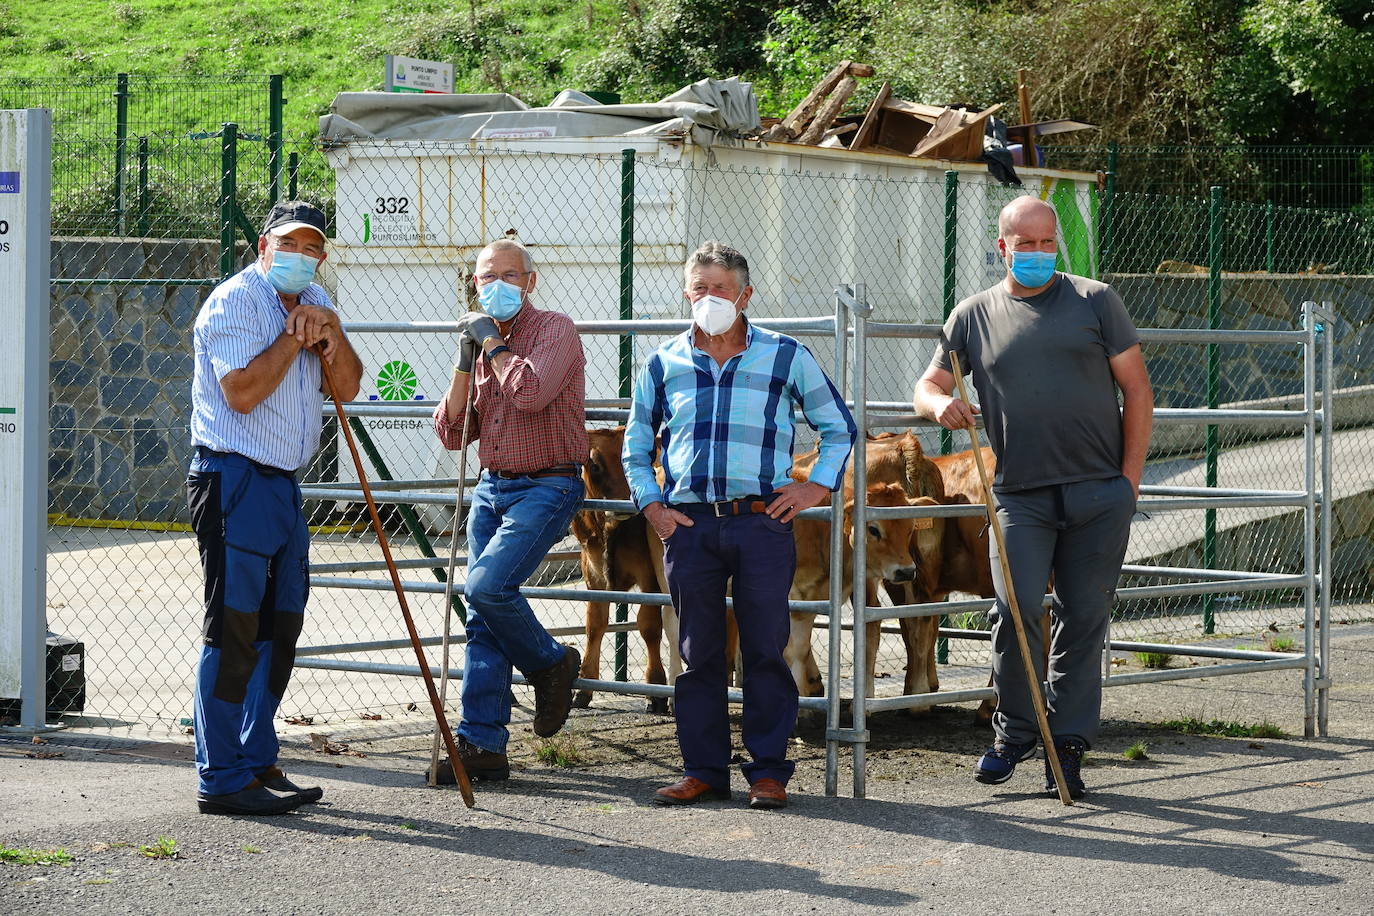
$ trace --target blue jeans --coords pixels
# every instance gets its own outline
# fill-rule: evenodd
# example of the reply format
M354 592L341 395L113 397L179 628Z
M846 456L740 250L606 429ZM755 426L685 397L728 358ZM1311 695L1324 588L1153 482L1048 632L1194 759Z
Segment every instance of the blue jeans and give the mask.
M502 479L486 471L474 489L468 525L469 557L465 595L468 607L467 638L461 696L462 721L457 732L470 743L491 752L505 752L511 711L510 694L513 666L526 675L549 668L563 658L564 651L539 622L527 600L520 595L519 588L543 560L550 547L566 533L572 517L579 507L585 490L580 476Z

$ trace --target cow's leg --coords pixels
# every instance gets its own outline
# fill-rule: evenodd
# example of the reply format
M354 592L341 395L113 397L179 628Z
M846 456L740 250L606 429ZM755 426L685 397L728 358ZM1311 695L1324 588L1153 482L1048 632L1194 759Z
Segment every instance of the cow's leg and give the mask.
M875 697L876 660L882 637L882 621L870 621L865 623L865 666L864 670L865 684L865 697ZM865 604L869 606L879 606L877 591L872 580L865 582ZM862 607L854 607L855 617L861 616L863 611Z
M682 670L677 612L673 605L665 605L660 608L663 633L666 639L668 650L667 684L674 685ZM664 564L664 545L651 526L645 524L645 538L656 581L655 590L660 593L669 593L669 589ZM663 703L651 701L649 705L650 711L661 714L671 714L673 703L669 700Z
M586 645L579 674L582 679L600 679L600 654L602 642L609 624L609 604L605 602L596 602L588 601L586 607L585 627L586 637ZM576 692L573 699L573 707L585 708L590 705L593 692L587 689L583 689Z
M908 660L903 693L909 695L920 695L938 692L938 677L935 660L935 645L938 632L938 616L937 617L905 618L900 621L903 639ZM908 709L909 714L914 717L929 716L930 707Z
M740 656L738 627L733 610L727 608L726 617L726 643L727 667L730 685L736 687L742 687L742 660Z
M647 657L645 675L645 683L662 685L668 683L662 656L661 644L665 629L663 607L641 604L637 618L638 630L645 644ZM652 714L666 715L669 710L668 697L650 697L646 704L646 711Z

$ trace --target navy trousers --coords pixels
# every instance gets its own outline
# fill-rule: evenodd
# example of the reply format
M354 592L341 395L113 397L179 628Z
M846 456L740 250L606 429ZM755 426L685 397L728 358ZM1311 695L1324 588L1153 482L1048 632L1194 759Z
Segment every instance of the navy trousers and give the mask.
M792 523L781 523L761 513L717 518L709 510L685 504L673 507L690 515L694 526L679 525L666 542L664 562L670 593L680 619L679 648L685 668L675 682L674 698L677 734L686 774L721 789L729 787L731 751L728 714L725 621L727 580L731 580L743 671L742 739L751 759L741 767L749 784L767 776L786 784L796 765L785 756L798 711L798 689L783 656L790 632L788 597L797 563Z
M203 452L193 459L187 479L187 497L205 576L203 643L195 687L195 740L200 792L215 795L241 791L260 772L276 763L279 746L273 722L292 670L308 592L308 532L302 509L300 489L293 475L260 466L237 454Z

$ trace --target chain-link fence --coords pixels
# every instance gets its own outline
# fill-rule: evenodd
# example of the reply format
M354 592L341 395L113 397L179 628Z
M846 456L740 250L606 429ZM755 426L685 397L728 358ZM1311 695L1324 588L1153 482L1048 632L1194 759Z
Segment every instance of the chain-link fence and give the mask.
M1184 197L1202 197L1211 186L1223 186L1231 198L1254 203L1270 202L1277 206L1345 212L1369 216L1374 205L1374 148L1366 146L1248 145L1215 146L1211 145L1134 147L1111 144L1088 146L1048 143L1041 147L1042 164L1054 168L1105 172L1114 175L1119 191Z
M351 335L368 369L352 425L365 447L369 476L392 501L385 511L421 631L432 640L443 628L442 580L454 526L451 508L458 461L434 437L427 415L447 387L455 351L453 334L398 329L396 322L448 322L469 305L471 261L483 243L508 235L529 245L539 263L535 301L581 320L686 318L680 265L701 240L718 237L749 256L756 290L749 313L761 319L832 316L836 285L861 281L875 321L936 325L957 300L994 283L1002 273L994 242L997 211L1019 191L994 185L979 171L882 164L860 168L838 154L805 160L773 150L714 150L646 138L514 144L355 144L305 156L300 174L334 174L333 189L301 187L300 196L330 202L333 239L322 277L348 322L377 325ZM220 229L211 206L204 241L54 240L49 625L85 644L88 717L173 722L188 715L200 624L200 571L180 492L189 450L190 330L196 312L222 269ZM1350 427L1337 437L1335 586L1344 600L1368 600L1370 590L1368 374L1374 359L1374 281L1365 276L1230 272L1266 261L1255 245L1271 244L1273 264L1300 264L1314 224L1295 211L1277 207L1264 233L1253 230L1255 207L1103 193L1092 178L1027 176L1029 191L1052 201L1061 217L1063 268L1113 282L1140 327L1293 331L1302 300L1330 301L1339 317L1323 330L1336 349L1335 416ZM322 451L303 477L335 494L309 500L315 578L301 660L282 714L331 715L423 700L422 686L398 674L413 667L373 535L361 523L361 505L343 497L355 475L327 426ZM1301 362L1291 344L1149 343L1145 351L1161 407L1288 404L1302 394ZM1301 570L1303 554L1296 511L1221 509L1212 514L1164 513L1138 528L1128 563L1143 565ZM1160 429L1146 483L1256 487L1261 476L1277 489L1302 490L1300 435L1258 422L1224 429L1213 450L1201 425ZM1293 632L1294 593L1246 592L1214 598L1154 599L1120 605L1113 636L1182 643L1212 631L1261 643ZM641 329L630 335L587 335L588 394L597 426L614 426L628 375L666 335ZM905 403L934 346L928 338L872 339L867 354L869 400ZM1366 225L1344 216L1329 231L1330 264L1367 263ZM566 589L578 584L577 543L569 537L528 584ZM942 657L952 676L985 678L986 645L952 638ZM571 641L583 625L582 601L535 600L541 618ZM894 690L907 659L889 636L878 659L881 692ZM647 652L631 635L619 666L630 680L642 678ZM963 449L928 426L914 427L927 454ZM817 338L812 347L827 372L836 369L831 342ZM241 206L249 227L260 225L265 199ZM983 626L978 610L948 624L956 630ZM812 447L804 426L796 451Z

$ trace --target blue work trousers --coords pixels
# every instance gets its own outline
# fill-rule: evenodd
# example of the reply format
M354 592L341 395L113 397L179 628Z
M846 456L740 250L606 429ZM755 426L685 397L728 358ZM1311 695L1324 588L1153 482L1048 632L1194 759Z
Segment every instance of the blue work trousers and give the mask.
M486 470L474 490L468 524L469 554L465 595L468 607L467 638L461 696L462 718L458 731L469 743L500 754L506 749L511 711L510 691L513 667L526 675L546 669L562 660L564 650L545 630L519 589L544 559L550 547L566 534L572 517L580 505L585 487L580 476L519 477L505 480Z
M290 678L308 594L308 532L302 509L300 489L293 474L262 466L240 455L199 449L187 473L187 498L205 576L203 642L195 687L195 742L200 791L211 796L241 791L257 774L276 763L279 747L273 721Z

